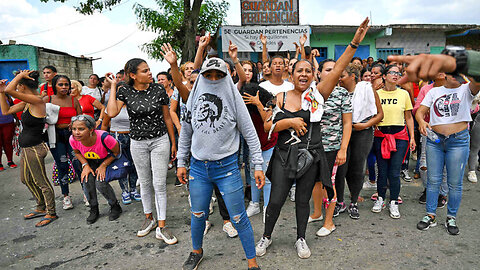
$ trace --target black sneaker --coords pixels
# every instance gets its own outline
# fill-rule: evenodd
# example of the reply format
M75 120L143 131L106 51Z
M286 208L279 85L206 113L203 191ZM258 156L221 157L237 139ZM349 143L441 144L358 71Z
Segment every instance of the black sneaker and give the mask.
M435 227L437 224L435 216L433 217L429 216L431 215L426 215L421 221L417 223L417 229L422 230L426 230L431 227Z
M256 267L249 267L248 270L260 270L262 269L258 266Z
M203 258L203 253L201 254L191 252L188 258L185 262L182 269L185 270L196 270L198 267L200 263Z
M122 210L118 202L118 201L113 205L111 205L111 207L109 215L109 220L112 221L118 219L118 218L122 212Z
M437 208L444 208L447 203L447 197L442 195L439 195L438 199Z
M357 203L351 203L348 209L349 214L350 218L355 219L359 219L360 215L359 214Z
M447 217L445 224L446 229L449 234L452 235L458 235L459 233L459 229L456 225L456 219L452 217Z
M177 177L175 181L175 186L177 187L181 187L183 185L179 180Z
M426 204L426 189L424 189L424 192L423 190L422 194L419 199L419 203L422 204Z
M346 206L344 202L337 202L335 206L333 217L338 217L340 213L341 213L345 212L346 208Z

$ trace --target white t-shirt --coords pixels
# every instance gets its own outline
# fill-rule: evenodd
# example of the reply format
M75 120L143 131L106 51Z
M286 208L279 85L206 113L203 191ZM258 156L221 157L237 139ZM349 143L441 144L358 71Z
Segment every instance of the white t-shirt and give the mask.
M100 89L98 88L92 88L94 89L87 87L89 86L83 86L82 89L82 95L89 95L93 97L98 101L101 102L102 94Z
M262 87L265 89L275 96L279 93L288 91L294 89L294 85L292 83L285 81L284 81L282 85L275 85L273 84L269 81L265 81L261 83L258 85Z
M436 87L430 90L426 95L421 104L430 108L430 125L433 126L445 124L449 124L472 121L470 113L470 108L474 97L471 92L468 84L463 84L457 88Z

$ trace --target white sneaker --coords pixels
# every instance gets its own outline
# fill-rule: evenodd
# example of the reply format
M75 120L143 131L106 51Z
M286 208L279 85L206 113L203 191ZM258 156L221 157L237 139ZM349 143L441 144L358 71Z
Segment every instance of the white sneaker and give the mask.
M468 174L468 180L473 183L477 183L477 179L476 172L474 171L469 171Z
M170 245L176 244L178 241L176 237L171 233L167 227L161 227L163 228L157 227L156 230L156 238L160 240L162 240L166 243Z
M256 256L260 257L266 254L266 252L267 248L271 245L272 241L272 239L269 239L265 237L262 237L257 243L255 248L256 252Z
M293 202L295 202L295 196L296 190L296 186L292 186L290 190L290 200Z
M155 220L151 219L145 218L144 222L142 226L138 232L137 231L137 236L140 237L146 236L147 234L157 226L157 222Z
M211 227L211 222L208 220L206 220L205 224L206 222L206 225L204 231L204 236L206 235Z
M376 189L377 187L376 181L375 183L372 183L368 180L364 182L362 189L368 190L372 189Z
M258 202L256 202L250 201L250 202L246 210L247 216L247 217L251 217L252 216L260 213L260 207Z
M306 239L300 238L296 241L295 245L297 252L298 256L303 259L309 258L311 256L311 252L305 240Z
M390 217L394 219L398 219L402 216L400 214L398 204L399 206L398 201L391 200L393 201L390 201L389 209L390 213Z
M264 206L263 209L263 223L265 224L266 213L267 207L268 206Z
M65 196L63 200L63 209L66 210L72 209L74 207L70 196Z
M382 209L384 209L386 206L384 201L383 198L379 196L375 202L373 207L372 207L371 211L375 213L380 213Z
M234 238L234 237L238 236L238 232L237 231L233 226L231 222L228 222L223 225L223 230L230 238Z
M337 229L335 228L337 227L334 227L330 230L324 227L323 227L317 231L316 234L317 236L322 237L328 236L330 234Z
M401 174L403 178L406 182L411 182L412 180L411 175L410 177L408 169L404 169L406 170L402 170L401 173Z

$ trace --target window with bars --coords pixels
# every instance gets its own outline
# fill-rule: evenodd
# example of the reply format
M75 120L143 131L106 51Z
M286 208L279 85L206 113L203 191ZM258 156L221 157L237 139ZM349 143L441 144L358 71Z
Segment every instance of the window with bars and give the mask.
M386 60L389 55L403 55L403 48L384 48L382 49L377 49L377 59L382 58L380 59Z

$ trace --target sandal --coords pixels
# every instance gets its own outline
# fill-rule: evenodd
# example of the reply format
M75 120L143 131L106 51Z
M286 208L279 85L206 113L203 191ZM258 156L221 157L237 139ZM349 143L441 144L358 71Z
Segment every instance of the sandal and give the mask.
M27 219L32 219L37 217L41 217L46 215L46 212L41 212L37 210L35 210L30 213L26 215L24 215L24 219L29 220Z
M44 217L34 226L37 227L43 227L49 224L53 221L59 218L55 215L50 218L46 217ZM44 223L42 222L46 221L48 222Z

